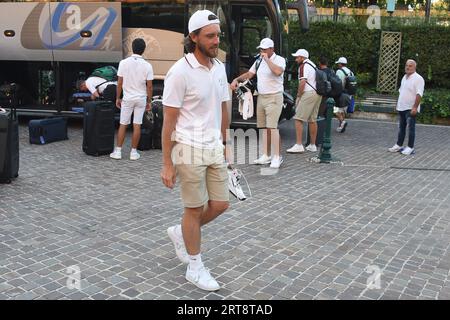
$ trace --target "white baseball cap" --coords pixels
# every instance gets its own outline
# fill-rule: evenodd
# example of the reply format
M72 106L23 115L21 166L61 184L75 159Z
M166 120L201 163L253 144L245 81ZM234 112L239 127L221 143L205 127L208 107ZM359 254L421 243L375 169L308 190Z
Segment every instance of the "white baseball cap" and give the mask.
M345 57L341 57L334 63L339 64L347 64L347 59Z
M308 59L309 58L309 54L307 50L303 49L298 49L294 54L293 52L292 56L297 57L302 56L300 57L304 57Z
M188 27L189 33L211 24L220 24L220 21L218 17L212 12L208 10L198 10L191 16L188 23Z
M265 38L260 41L260 45L256 48L259 49L264 49L273 48L274 46L274 41L269 38Z

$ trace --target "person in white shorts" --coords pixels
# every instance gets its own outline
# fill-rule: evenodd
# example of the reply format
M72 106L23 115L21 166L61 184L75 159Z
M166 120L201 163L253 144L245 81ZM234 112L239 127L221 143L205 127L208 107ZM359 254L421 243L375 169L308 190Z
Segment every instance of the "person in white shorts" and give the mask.
M145 110L150 110L151 106L152 93L153 67L142 56L146 47L145 41L141 38L135 38L132 43L133 54L119 63L118 74L118 80L116 106L121 109L120 116L120 125L117 136L117 146L110 157L114 159L122 159L122 146L124 142L127 127L130 123L132 113L133 115L133 124L132 147L130 154L130 160L136 160L141 157L137 150L141 132L140 128ZM123 99L120 98L123 90Z
M201 289L209 291L219 290L220 286L205 267L201 258L201 227L215 219L229 207L228 175L224 154L224 138L229 125L227 103L230 99L228 83L224 64L217 60L221 32L219 18L209 10L199 10L192 15L188 24L189 34L184 41L188 54L173 65L165 78L163 95L164 117L162 136L163 165L161 172L162 181L167 188L174 188L177 175L180 181L181 196L184 208L182 223L168 228L167 233L174 244L177 257L184 263L188 264L185 279Z

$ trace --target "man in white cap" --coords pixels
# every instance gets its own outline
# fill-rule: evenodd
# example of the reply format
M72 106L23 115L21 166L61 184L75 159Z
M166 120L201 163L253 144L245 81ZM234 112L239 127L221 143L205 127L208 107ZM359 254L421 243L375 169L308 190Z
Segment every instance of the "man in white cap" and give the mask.
M349 75L353 75L352 71L347 67L347 60L345 57L341 57L335 62L338 66L338 70L337 68L336 74L341 80L343 85L344 91L345 92L347 78ZM338 106L337 110L336 115L339 121L339 125L337 129L335 130L340 133L341 133L345 132L347 125L347 121L345 121L345 115L347 111L347 106Z
M263 38L257 48L260 50L260 59L257 59L251 67L249 71L234 79L231 84L231 89L236 90L238 83L252 78L257 74L257 89L258 93L257 104L257 127L261 129L263 134L263 154L253 162L259 165L270 163L270 168L279 168L283 162L283 158L280 154L281 140L278 129L278 123L283 104L283 76L286 65L285 59L274 52L274 42L269 38ZM274 146L272 149L272 140Z
M316 74L315 70L316 66L309 58L309 54L307 50L303 49L298 50L292 54L299 65L298 73L299 81L296 103L296 113L294 117L295 121L296 135L296 144L287 150L288 153L302 153L306 150L313 152L317 151L316 141L317 133L317 118L322 98L316 91ZM307 121L310 135L310 143L305 149L302 143L303 123Z
M221 137L226 137L226 130L229 126L227 107L226 101L230 100L228 83L224 65L217 58L221 31L220 22L215 14L207 10L199 10L192 15L188 24L189 34L185 39L185 44L188 54L173 65L166 76L163 95L164 117L162 136L163 165L161 172L162 183L171 190L175 184L177 174L180 180L181 196L185 208L181 224L168 228L167 232L175 247L176 255L183 263L187 263L186 279L203 290L214 291L221 288L203 264L201 257L201 226L215 219L229 207L228 177L224 154L224 143Z

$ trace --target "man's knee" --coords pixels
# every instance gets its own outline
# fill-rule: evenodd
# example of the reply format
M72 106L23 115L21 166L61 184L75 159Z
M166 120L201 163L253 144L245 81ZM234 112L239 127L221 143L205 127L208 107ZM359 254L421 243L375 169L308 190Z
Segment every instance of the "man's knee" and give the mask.
M211 201L210 200L209 205L213 211L220 213L222 213L226 211L229 207L229 202L227 201Z
M191 208L185 207L184 212L185 215L193 219L201 220L202 214L204 210L204 206L200 207L194 208Z

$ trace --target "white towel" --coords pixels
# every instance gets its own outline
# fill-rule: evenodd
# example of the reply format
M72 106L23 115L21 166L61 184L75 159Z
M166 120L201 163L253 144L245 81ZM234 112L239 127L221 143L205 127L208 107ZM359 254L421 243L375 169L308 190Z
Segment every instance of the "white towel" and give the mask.
M247 91L243 96L243 98L239 99L239 111L241 115L242 115L244 120L246 120L254 116L254 112L253 97L251 92Z

